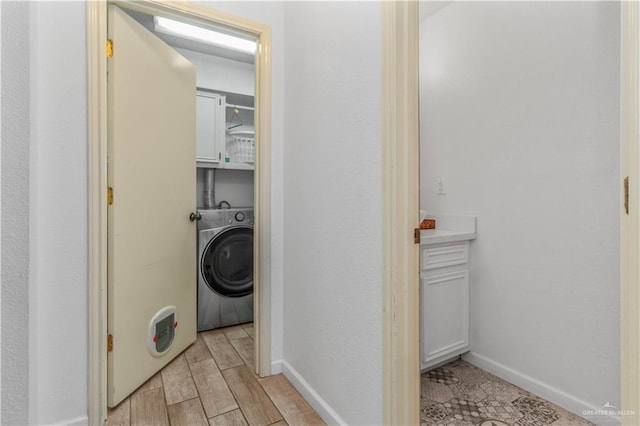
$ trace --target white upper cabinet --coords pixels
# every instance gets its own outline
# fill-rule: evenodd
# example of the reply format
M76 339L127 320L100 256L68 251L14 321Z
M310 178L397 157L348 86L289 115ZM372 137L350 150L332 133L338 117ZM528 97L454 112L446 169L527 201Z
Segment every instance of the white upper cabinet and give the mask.
M213 93L205 90L197 90L197 149L196 153L197 167L251 170L255 168L255 155L254 110L253 106L234 104L234 100L240 100L249 105L253 105L253 98L245 95ZM233 103L227 103L230 99Z
M198 91L196 96L197 122L197 137L196 158L198 166L209 167L215 167L224 162L225 126L225 97L220 95L201 91Z

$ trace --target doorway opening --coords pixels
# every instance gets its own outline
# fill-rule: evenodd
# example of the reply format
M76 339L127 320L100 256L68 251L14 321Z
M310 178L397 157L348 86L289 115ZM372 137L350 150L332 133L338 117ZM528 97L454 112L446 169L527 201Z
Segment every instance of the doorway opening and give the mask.
M638 321L625 319L625 309L637 305L637 295L630 290L625 263L637 264L638 258L626 258L630 250L624 239L638 236L627 227L622 194L627 143L638 144L618 137L619 124L628 129L638 121L624 116L624 97L633 97L631 110L637 107L637 87L619 79L620 73L637 82L637 69L630 71L624 55L637 59L637 34L633 32L635 47L625 46L625 25L638 24L620 5L607 6L519 4L513 7L494 4L461 5L448 2L420 3L420 25L421 203L421 219L436 219L435 231L423 231L421 272L421 318L422 422L435 425L437 416L459 415L456 407L446 413L437 407L453 399L473 401L471 415L482 421L511 424L524 415L561 423L636 424L637 393L630 399L624 382L637 383L637 364L629 361L629 347L638 348L633 332ZM569 176L581 176L568 190L543 184ZM544 339L567 357L561 365L539 345ZM525 395L499 377L537 395L538 407L526 406ZM570 35L560 23L563 14L577 26ZM605 223L585 236L582 231L585 223ZM431 262L446 250L450 251L439 267ZM603 336L595 346L589 341L593 335ZM590 116L589 107L598 110L597 120ZM532 29L545 24L544 36ZM575 304L577 295L591 295ZM432 243L424 242L426 233L431 233ZM584 16L597 16L597 25ZM552 89L561 80L562 92ZM632 413L620 415L622 405ZM448 242L438 237L449 231ZM584 377L583 370L598 371ZM586 81L585 90L575 88ZM622 94L622 111L617 95Z
M261 376L271 375L270 344L269 250L270 238L270 30L267 26L196 5L142 1L117 4L139 24L196 65L198 69L197 91L194 95L194 116L213 111L214 119L198 124L197 171L194 157L192 176L197 177L197 191L193 191L193 199L198 198L194 218L200 218L203 212L219 207L224 210L225 220L235 221L234 232L225 233L225 255L235 254L233 261L237 268L213 268L218 272L205 278L219 282L247 287L242 295L233 294L233 303L242 298L242 309L253 312L255 328L247 327L247 317L231 319L254 337L255 351L244 348L253 372ZM109 197L118 197L117 190L107 190L110 177L107 172L108 116L107 56L118 52L118 47L107 42L108 2L92 2L88 4L89 72L90 184L89 229L90 246L89 327L89 419L91 423L101 423L106 419L107 393L107 352L111 345L118 345L118 338L109 336L107 312L108 230L107 226ZM161 32L158 18L221 32L241 39L255 42L255 55L232 50ZM174 327L181 323L170 309L164 309L168 314L157 318L158 331L168 320ZM162 350L171 346L171 333L156 332ZM216 316L228 318L230 309L237 316L240 303L226 305L224 316L218 308ZM248 271L253 268L253 293L249 294ZM231 74L220 70L223 64L234 69ZM201 330L213 326L202 319ZM209 68L213 62L218 74ZM144 164L137 167L144 172Z

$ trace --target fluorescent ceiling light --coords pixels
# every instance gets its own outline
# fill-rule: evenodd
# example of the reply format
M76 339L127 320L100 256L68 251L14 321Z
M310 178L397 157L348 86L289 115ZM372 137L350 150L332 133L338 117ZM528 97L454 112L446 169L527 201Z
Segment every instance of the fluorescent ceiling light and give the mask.
M155 17L155 26L157 31L172 35L176 35L182 37L218 46L248 53L255 54L256 48L256 42L244 39L226 34L177 21L161 17Z

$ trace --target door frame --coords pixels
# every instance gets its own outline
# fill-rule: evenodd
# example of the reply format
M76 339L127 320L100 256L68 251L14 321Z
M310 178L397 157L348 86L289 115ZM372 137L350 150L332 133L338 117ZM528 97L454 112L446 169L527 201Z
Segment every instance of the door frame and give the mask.
M271 30L269 26L189 2L157 0L117 1L98 0L87 3L88 165L88 408L89 424L104 424L107 413L107 317L107 113L107 61L106 52L107 30L107 3L113 3L125 8L158 13L168 16L189 17L222 25L255 37L258 44L255 63L256 92L255 99L256 161L254 199L254 284L255 350L255 370L261 376L271 375L271 270L270 259L271 231L270 202L271 172ZM117 55L117 45L113 52Z
M622 423L628 425L640 425L640 261L640 193L638 186L640 179L640 5L633 1L622 1L621 6L621 52L620 133L621 183L625 176L629 177L629 214L625 213L623 205L620 211L621 231L620 251L621 279L620 297L621 301L621 328L620 332L621 368L621 409L634 414L621 416ZM624 199L624 187L620 185L621 205Z

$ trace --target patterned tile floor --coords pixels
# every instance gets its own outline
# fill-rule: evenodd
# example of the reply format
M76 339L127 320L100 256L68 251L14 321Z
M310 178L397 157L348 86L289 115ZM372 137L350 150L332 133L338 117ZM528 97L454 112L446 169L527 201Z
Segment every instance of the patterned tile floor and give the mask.
M546 425L561 426L582 426L594 424L519 388L493 375L462 360L457 360L424 373L421 377L421 425L438 426L542 426Z

